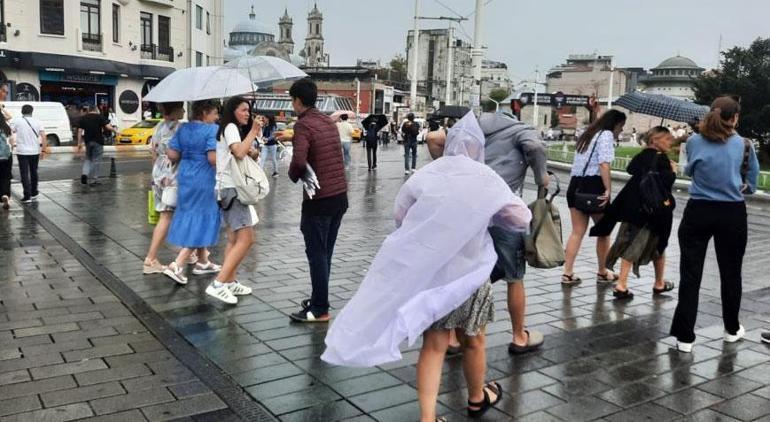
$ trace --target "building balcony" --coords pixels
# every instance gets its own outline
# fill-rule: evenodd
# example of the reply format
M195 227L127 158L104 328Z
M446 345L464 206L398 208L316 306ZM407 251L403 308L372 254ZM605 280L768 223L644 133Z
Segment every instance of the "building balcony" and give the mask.
M154 44L142 44L140 48L141 52L141 59L156 60L171 62L174 63L174 49L170 46L161 46Z
M82 47L83 50L87 51L102 52L102 38L101 34L97 34L81 33Z
M174 0L140 0L140 1L153 4L169 7L174 7L175 3ZM179 3L183 3L185 2L181 2Z

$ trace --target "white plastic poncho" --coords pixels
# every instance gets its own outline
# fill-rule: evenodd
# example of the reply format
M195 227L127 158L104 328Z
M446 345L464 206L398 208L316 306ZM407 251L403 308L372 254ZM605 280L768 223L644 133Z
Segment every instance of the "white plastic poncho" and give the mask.
M497 174L484 164L484 137L475 117L470 112L449 131L443 157L424 167L404 184L397 197L395 207L396 231L386 238L358 291L333 322L326 338L326 350L321 359L331 364L356 367L368 367L402 359L398 346L406 339L412 344L431 324L460 306L488 279L497 258L488 231L491 223L513 231L527 231L531 217L530 211Z

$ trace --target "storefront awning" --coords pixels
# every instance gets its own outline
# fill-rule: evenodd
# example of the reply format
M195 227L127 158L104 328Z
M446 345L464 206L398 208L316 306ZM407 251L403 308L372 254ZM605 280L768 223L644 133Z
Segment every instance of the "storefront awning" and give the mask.
M15 52L3 49L5 56L15 58L9 67L22 68L33 68L44 69L49 68L62 69L66 72L79 73L100 72L113 75L125 75L129 77L146 78L156 78L161 79L176 70L173 66L161 66L134 64L108 60L76 56L26 52Z

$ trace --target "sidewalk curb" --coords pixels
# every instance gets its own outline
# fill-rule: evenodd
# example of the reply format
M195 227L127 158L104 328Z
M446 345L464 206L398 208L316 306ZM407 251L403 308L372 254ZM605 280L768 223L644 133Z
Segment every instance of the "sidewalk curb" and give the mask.
M770 194L764 191L760 191L752 195L746 196L746 201L750 203L753 202L770 203ZM549 160L547 164L549 168L570 172L572 167L572 164ZM613 181L626 181L630 180L631 176L624 172L613 170L611 172ZM674 188L685 190L685 191L689 189L691 182L687 180L677 179L674 184Z

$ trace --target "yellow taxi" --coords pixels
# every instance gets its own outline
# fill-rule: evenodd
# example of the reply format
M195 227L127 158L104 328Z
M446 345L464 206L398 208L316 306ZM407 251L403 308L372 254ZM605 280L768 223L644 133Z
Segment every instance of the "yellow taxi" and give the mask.
M130 127L119 132L119 133L116 137L116 144L121 145L125 145L129 144L134 145L146 145L150 144L154 129L157 124L163 120L159 119L147 119L149 120L144 120Z

